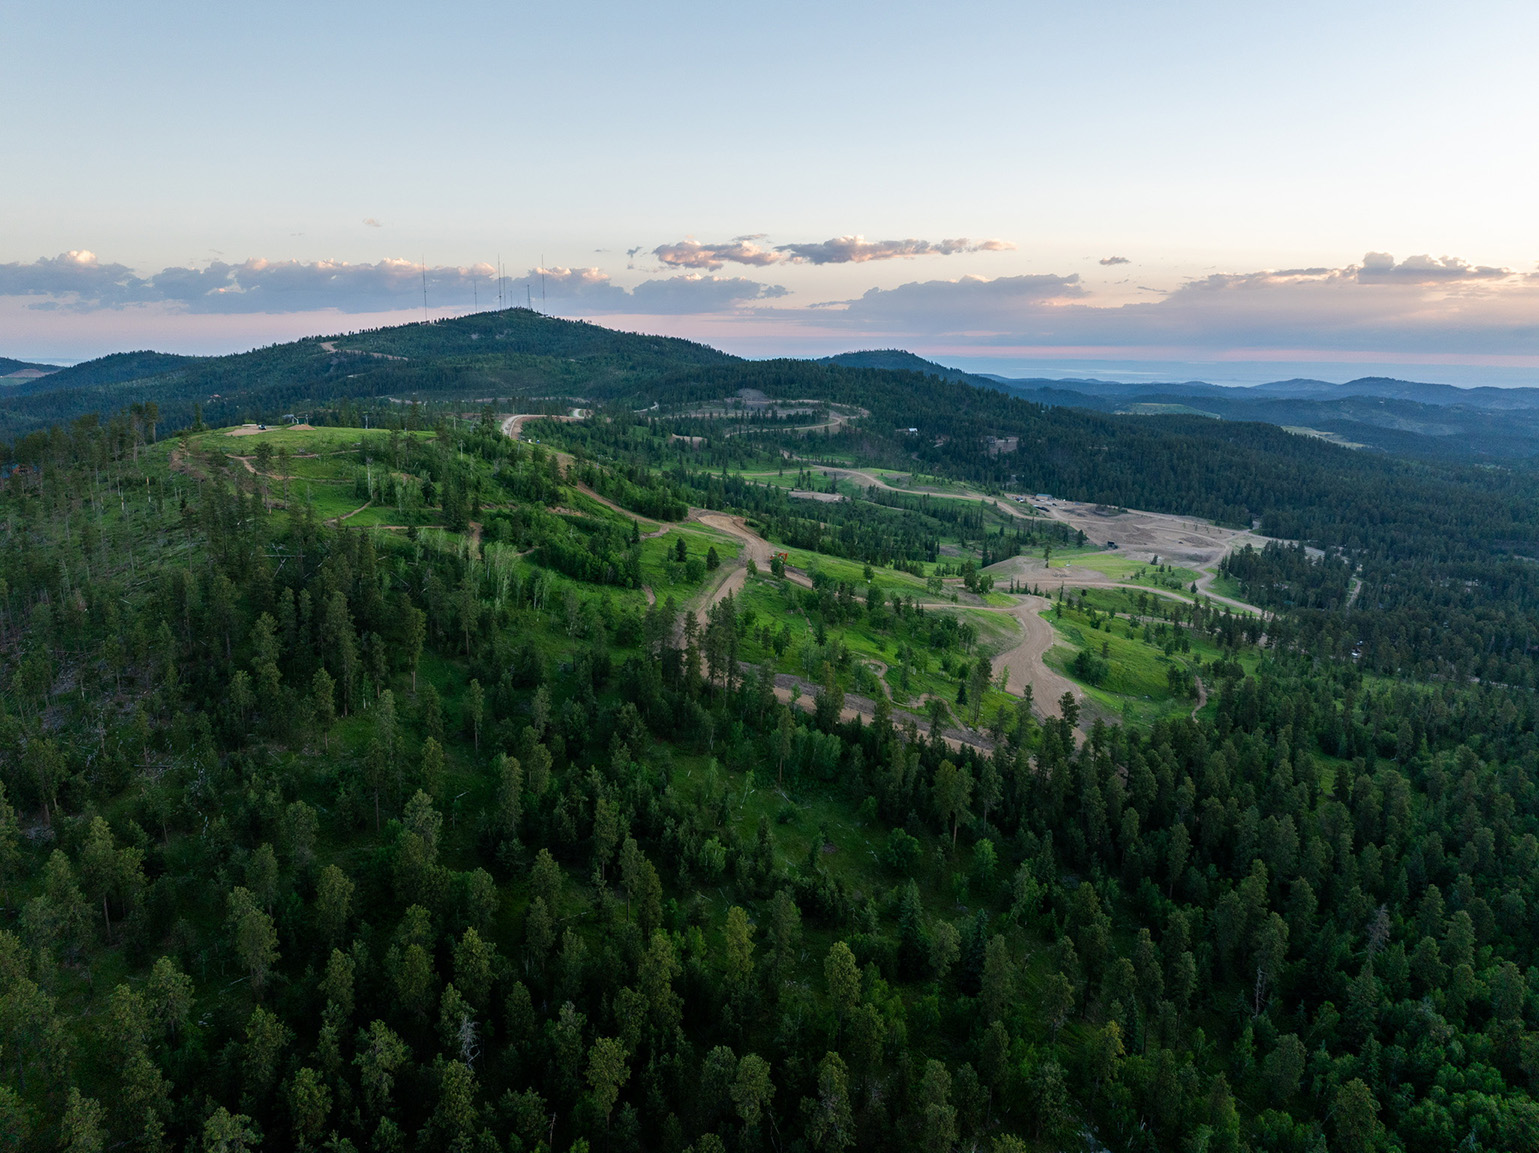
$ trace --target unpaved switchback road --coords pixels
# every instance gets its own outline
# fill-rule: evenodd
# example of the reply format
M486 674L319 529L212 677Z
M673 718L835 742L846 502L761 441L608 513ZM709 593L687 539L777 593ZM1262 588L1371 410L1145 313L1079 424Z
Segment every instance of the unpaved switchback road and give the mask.
M1066 692L1082 705L1082 718L1085 694L1077 684L1048 667L1043 659L1046 652L1058 642L1057 634L1050 623L1039 614L1051 606L1047 598L1022 594L1010 609L989 610L1008 614L1020 624L1024 634L1019 644L996 657L993 662L994 669L1007 668L1010 674L1008 686L1018 692L1022 685L1032 685L1033 702L1040 715L1047 716L1057 711L1058 703ZM1085 736L1083 719L1077 730Z
M1009 686L1032 685L1033 701L1039 716L1056 715L1059 702L1066 692L1081 705L1081 722L1076 731L1082 739L1087 735L1087 714L1095 710L1077 684L1045 665L1044 654L1059 641L1053 626L1040 613L1052 606L1046 597L1018 594L1010 607L984 609L1013 617L1024 632L1018 644L1002 653L991 662L996 673L1001 668L1009 669ZM698 592L683 609L693 613L702 627L709 622L709 609L746 586L747 562L752 559L761 571L768 571L775 548L750 528L743 517L696 507L690 510L689 520L726 534L742 542L741 556L724 567L717 581ZM1211 537L1200 530L1209 526L1159 514L1135 514L1144 527L1137 544L1151 549L1151 555L1164 555L1172 561L1199 561L1214 566L1240 538L1259 539L1229 530L1215 530L1225 536ZM1050 581L1054 575L1073 585L1119 586L1120 582L1094 570L1079 569L1071 578L1061 570L1050 570L1039 575ZM1060 501L1057 518L1078 527L1082 518L1095 518L1092 525L1104 534L1106 519L1095 513L1095 506L1070 506ZM826 471L894 492L910 492L913 490L895 489L876 475L859 469L828 468ZM502 423L503 432L516 440L527 420L556 419L570 422L578 416L541 417L536 415L508 416ZM1027 516L1008 502L980 495L952 496L947 498L993 503L1017 517ZM874 715L874 702L847 696L846 713ZM948 730L945 740L955 744L982 740L961 730ZM813 586L807 574L787 569L786 579L806 589ZM635 516L576 482L575 487L621 514ZM1255 608L1225 598L1212 597L1242 610L1258 612ZM791 679L776 688L789 700ZM990 568L1001 573L1011 561ZM1167 548L1164 554L1152 553L1154 546ZM565 465L572 457L557 452ZM1012 558L1017 564L1031 564L1023 558ZM666 524L650 536L667 531ZM928 732L928 723L921 721L921 728Z
M744 551L707 594L701 596L695 615L702 625L707 623L710 608L720 601L741 591L747 580L747 560L752 559L761 571L768 571L774 550L767 541L748 527L743 517L694 508L690 510L690 520L730 535L742 542ZM787 570L786 579L805 588L812 588L811 580L803 574Z
M955 751L968 745L985 753L993 752L994 742L982 734L954 727L943 729L937 735L928 720L917 713L903 708L892 708L891 714L894 727L901 728L912 720L919 732L938 737ZM812 682L792 674L778 673L775 677L775 696L781 701L810 713L815 709L819 687ZM868 724L875 720L876 702L868 697L847 693L840 720L847 722L858 718ZM752 667L744 662L745 670Z

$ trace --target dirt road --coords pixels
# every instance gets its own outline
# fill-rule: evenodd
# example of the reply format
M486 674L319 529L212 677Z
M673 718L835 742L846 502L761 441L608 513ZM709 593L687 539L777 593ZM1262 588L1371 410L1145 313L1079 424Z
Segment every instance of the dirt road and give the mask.
M522 440L522 428L527 422L537 420L553 420L563 422L573 422L584 418L577 415L518 414L507 417L502 422L502 432L514 440ZM570 455L551 449L559 459L566 463L572 459Z
M1202 522L1154 513L1104 511L1098 506L1056 501L1048 504L1049 515L1102 541L1115 532L1120 554L1195 568L1203 573L1196 584L1203 591L1214 579L1213 567L1233 548L1265 539L1246 532L1224 529ZM1058 703L1066 692L1082 706L1078 735L1085 738L1095 708L1078 684L1047 666L1043 657L1059 640L1051 624L1040 614L1052 605L1046 597L1018 594L1010 607L984 609L1010 616L1023 629L1020 641L991 662L996 675L1001 668L1009 669L1009 686L1016 691L1030 684L1037 713L1043 717L1059 715ZM748 559L767 572L774 548L739 516L693 507L688 519L736 538L743 544L741 556L723 570L715 583L698 593L686 607L704 627L712 606L745 588ZM1029 577L1039 586L1057 582L1073 587L1119 587L1138 589L1173 599L1187 600L1174 592L1129 584L1096 570L1069 566L1049 570L1029 558L1015 557L986 569L997 577ZM828 468L827 472L882 489L913 494L913 490L895 488L868 470ZM1008 501L980 495L935 495L995 504L1017 518L1032 519ZM846 695L846 715L874 716L875 703L864 698ZM522 414L504 419L502 431L518 440L525 422L542 417ZM978 735L957 729L942 734L949 744L981 744ZM777 695L789 701L796 678L783 674L777 677ZM1243 611L1265 615L1253 606L1209 593L1210 599ZM787 570L787 579L803 587L813 587L807 575ZM582 485L575 486L614 510L633 516ZM575 420L574 415L554 419Z
M752 559L762 573L769 571L773 549L769 543L747 526L743 517L693 507L690 511L690 520L735 537L744 544L742 554L724 573L715 586L700 598L695 613L702 626L707 623L710 608L728 596L738 594L746 583L748 559ZM802 573L787 570L786 579L805 588L812 588L811 580Z
M319 346L323 350L332 354L339 353L357 355L393 361L408 361L408 357L361 350L347 349L337 349L335 341L322 341Z
M815 709L818 686L807 680L790 674L776 674L774 691L777 699L810 713ZM986 737L973 731L953 727L941 730L939 736L951 749L958 750L965 745L987 753L992 752L995 744ZM876 703L871 698L847 693L840 720L846 722L859 718L868 725L875 719ZM900 708L893 708L891 712L894 727L900 729L912 721L920 733L931 734L932 727L929 721L918 713Z
M1059 640L1051 624L1039 614L1051 606L1047 598L1023 594L1012 607L1006 610L991 610L1008 613L1022 626L1023 636L1019 644L996 657L993 662L996 677L1000 667L1009 669L1008 687L1018 693L1022 685L1031 685L1033 692L1033 702L1041 716L1058 715L1058 703L1064 694L1068 693L1083 706L1085 695L1082 689L1072 681L1046 666L1043 657ZM1079 731L1084 735L1083 722Z
M817 471L850 478L866 486L912 496L928 495L940 499L968 501L995 505L1007 514L1020 519L1035 519L1019 509L1011 500L979 494L946 493L936 490L901 488L890 485L880 477L866 470L818 466Z
M507 417L503 421L501 427L504 434L515 440L522 440L523 425L532 420L550 419L565 422L573 422L584 418L577 415L557 415L522 414ZM570 486L611 510L646 524L655 525L659 523L629 511L593 490L588 485L569 479ZM550 447L550 451L565 469L574 459L568 454ZM645 533L646 536L657 536L667 531L667 525L663 526L655 531Z

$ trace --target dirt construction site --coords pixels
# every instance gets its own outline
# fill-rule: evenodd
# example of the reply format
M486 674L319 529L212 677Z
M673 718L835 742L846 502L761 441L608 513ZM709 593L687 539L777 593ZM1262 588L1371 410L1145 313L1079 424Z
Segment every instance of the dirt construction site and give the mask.
M1085 533L1092 546L1114 542L1118 552L1138 562L1170 564L1200 570L1216 563L1227 553L1248 543L1260 548L1266 539L1247 530L1227 529L1208 522L1167 514L1113 508L1103 505L1054 500L1035 503L1050 517Z

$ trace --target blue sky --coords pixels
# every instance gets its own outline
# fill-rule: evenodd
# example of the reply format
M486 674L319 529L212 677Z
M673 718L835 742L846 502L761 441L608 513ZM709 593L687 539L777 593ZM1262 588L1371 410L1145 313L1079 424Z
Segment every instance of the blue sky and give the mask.
M1539 383L1538 78L1522 56L1539 31L1539 11L1527 4L846 4L593 3L506 5L75 3L0 3L7 63L0 75L0 156L0 354L65 361L132 346L212 352L421 316L423 262L435 316L493 303L492 266L500 257L519 300L529 285L550 311L623 327L691 336L752 356L894 346L1009 373L1212 376L1397 374L1458 382Z

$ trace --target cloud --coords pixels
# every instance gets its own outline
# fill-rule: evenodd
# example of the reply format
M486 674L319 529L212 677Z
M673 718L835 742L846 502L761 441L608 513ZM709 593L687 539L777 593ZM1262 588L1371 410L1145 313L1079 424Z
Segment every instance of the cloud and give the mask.
M515 284L515 302L526 286L535 300L542 300L554 311L588 314L599 312L640 315L685 315L729 311L756 300L777 298L786 294L785 287L760 283L746 278L723 278L695 273L647 280L629 290L614 285L607 274L599 269L548 268L531 270L527 276Z
M1100 259L1098 263L1103 266L1112 266L1131 263L1130 259L1123 256L1115 255Z
M674 268L624 288L600 268L546 267L513 280L512 301L529 298L558 315L700 317L694 328L730 345L745 318L753 318L756 333L771 324L787 341L817 329L828 339L858 339L875 347L937 340L953 348L1168 350L1176 357L1237 353L1320 352L1539 357L1539 273L1524 273L1456 258L1369 253L1354 264L1209 273L1176 285L1146 282L1135 295L1132 283L1110 291L1084 284L1077 275L1031 275L918 280L819 305L756 308L787 296L786 288L742 276L716 275L711 269ZM0 297L19 313L62 324L71 315L146 307L161 315L276 316L327 310L380 316L421 308L424 270L416 260L384 260L374 263L215 260L205 266L169 267L147 276L82 250L25 263L0 263ZM425 269L430 309L471 308L476 284L486 302L494 272L489 265ZM718 252L751 246L788 264L797 258L742 235L710 249ZM884 246L856 240L868 250Z
M1397 264L1392 256L1386 253L1372 252L1366 254L1357 270L1357 278L1362 282L1392 282L1429 285L1463 281L1486 281L1501 280L1513 275L1510 269L1486 266L1475 266L1455 257L1434 258L1427 255L1412 256Z
M1212 274L1160 292L1160 299L1104 303L1072 277L1042 276L935 280L870 291L836 311L819 312L820 323L860 329L872 336L941 337L982 347L1168 348L1206 354L1242 350L1321 350L1352 352L1539 356L1539 278L1450 258L1413 257L1398 263L1386 255L1369 253L1360 264Z
M290 313L332 308L347 313L386 311L420 305L424 271L419 262L387 259L370 265L333 261L301 262L251 259L237 265L216 260L204 267L169 267L150 277L141 277L122 264L103 264L89 251L76 251L26 264L0 264L0 296L45 296L49 305L79 311L162 303L189 313ZM430 300L457 302L495 274L490 265L479 264L467 267L436 267L425 270Z
M29 263L0 264L0 297L32 298L29 309L89 312L139 305L161 305L177 312L201 314L280 314L324 310L367 314L422 307L424 278L430 308L470 306L479 285L484 300L496 270L489 264L424 268L416 261L386 259L375 263L272 261L253 259L237 264L216 260L203 267L169 267L143 278L123 264L102 264L91 251L74 251ZM783 296L787 290L745 278L719 277L695 273L647 280L630 290L616 285L601 268L535 267L511 285L513 301L530 298L572 311L675 315L727 311L748 303Z
M363 224L368 227L377 229L385 227L380 220L372 217L368 217L363 219Z
M52 258L41 258L30 264L14 263L0 264L0 296L71 296L113 304L130 302L136 294L142 291L147 282L137 277L132 270L121 264L101 264L94 253L84 250L74 250Z
M728 262L760 267L779 262L783 258L775 251L763 248L754 242L760 237L744 236L720 243L700 243L690 239L675 243L662 245L654 249L653 253L665 266L713 271L719 270Z
M1037 274L989 279L974 276L910 283L891 289L871 289L859 298L822 307L841 310L829 313L846 324L902 332L949 333L985 332L1012 326L1050 303L1077 300L1087 296L1078 275Z
M676 314L720 311L735 308L752 301L786 296L786 288L778 285L766 285L744 278L723 278L695 275L686 275L669 278L648 280L632 290L633 311L646 314Z
M946 239L935 242L916 239L869 241L858 235L840 237L817 243L780 245L774 250L793 262L818 264L855 263L930 255L949 255L964 253L1014 250L1015 244L996 239L974 241L967 238Z
M657 247L652 252L665 266L718 271L728 262L760 267L784 262L822 264L856 263L921 256L1013 250L1016 245L999 239L977 240L959 238L931 241L916 239L869 241L858 235L838 237L815 243L797 243L768 247L760 245L766 234L748 234L720 243L703 243L690 239Z

